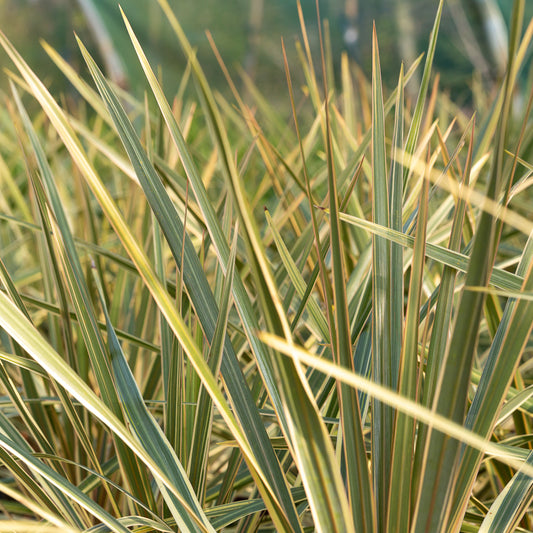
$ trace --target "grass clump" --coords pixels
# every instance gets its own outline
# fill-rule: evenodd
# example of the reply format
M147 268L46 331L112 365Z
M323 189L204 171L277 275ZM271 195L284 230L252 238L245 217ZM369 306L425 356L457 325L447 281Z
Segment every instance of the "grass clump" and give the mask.
M533 247L531 213L531 98L518 122L511 112L517 77L527 57L533 25L523 30L524 1L515 1L507 75L491 107L471 116L454 107L430 80L443 2L438 7L416 102L405 104L404 87L421 60L406 72L401 68L397 87L388 94L382 86L377 35L374 31L371 83L353 73L346 58L341 63L341 90L334 90L328 54L323 51L317 75L303 23L301 55L307 101L292 87L290 66L285 63L293 127L250 85L254 106L244 102L221 61L235 98L231 103L212 90L181 27L165 0L158 0L189 62L177 97L169 103L125 15L125 25L148 83L144 102L111 86L80 41L94 87L81 80L50 47L47 51L83 99L59 105L4 36L0 41L15 65L3 124L0 324L2 328L0 442L2 504L9 529L81 531L334 531L345 532L528 531L532 527L533 461L531 450L531 330L533 323ZM192 80L199 97L192 102L180 97ZM300 106L313 110L311 122L300 124ZM25 108L36 99L39 109L29 114Z

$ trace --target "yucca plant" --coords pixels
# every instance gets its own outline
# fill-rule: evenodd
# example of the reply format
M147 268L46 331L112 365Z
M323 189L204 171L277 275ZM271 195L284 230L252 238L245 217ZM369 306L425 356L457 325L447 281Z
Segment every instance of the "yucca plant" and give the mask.
M418 100L406 104L403 89L423 59L399 74L398 86L389 93L382 87L377 35L374 30L371 84L342 58L339 91L334 86L331 62L320 30L321 61L314 61L302 17L302 43L297 45L306 82L303 92L294 89L286 60L285 80L293 121L291 126L244 75L253 106L242 99L220 56L220 62L235 100L229 101L212 89L167 0L158 0L189 63L182 79L178 95L169 102L125 15L123 20L147 80L147 94L142 102L109 84L81 42L80 48L95 86L84 81L46 44L48 54L82 97L59 104L3 35L0 42L15 66L2 116L2 191L0 323L2 327L0 437L2 531L263 531L414 532L529 531L533 526L530 504L533 497L531 330L533 323L532 149L531 96L519 114L512 114L512 103L533 35L533 21L523 30L524 0L514 3L506 77L490 108L467 114L438 91L438 76L429 92L443 1L439 3L422 73ZM195 84L197 101L182 98L189 83ZM302 109L312 110L312 120L301 120Z

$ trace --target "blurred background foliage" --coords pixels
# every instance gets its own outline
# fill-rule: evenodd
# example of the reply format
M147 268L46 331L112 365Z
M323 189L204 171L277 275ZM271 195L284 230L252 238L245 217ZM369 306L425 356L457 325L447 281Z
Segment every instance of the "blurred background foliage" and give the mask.
M296 0L175 0L170 2L209 76L212 86L224 92L226 84L206 36L206 30L210 31L224 60L234 74L240 67L253 78L262 94L268 94L270 101L287 102L286 88L283 82L280 37L285 39L291 65L298 64L295 41L301 36ZM121 20L117 0L0 0L0 17L2 29L37 72L54 90L69 93L68 83L58 72L37 42L43 38L75 67L83 72L82 61L74 36L74 30L106 69L108 77L138 94L144 90L143 76ZM375 19L382 50L382 64L385 85L394 86L401 59L408 65L426 46L437 3L425 0L322 0L321 17L329 22L331 51L334 62L340 61L342 51L347 52L368 78L370 73L372 21ZM490 90L501 79L505 66L508 21L513 0L448 0L445 5L435 71L441 74L440 86L460 105L468 105L477 86ZM185 61L156 1L146 0L122 0L121 4L132 23L153 65L159 65L165 74L163 82L169 96L175 92L185 67ZM301 0L314 58L318 59L315 0ZM526 2L526 19L533 16L533 2ZM416 77L411 84L412 93L416 92ZM4 66L6 58L1 56L0 62Z

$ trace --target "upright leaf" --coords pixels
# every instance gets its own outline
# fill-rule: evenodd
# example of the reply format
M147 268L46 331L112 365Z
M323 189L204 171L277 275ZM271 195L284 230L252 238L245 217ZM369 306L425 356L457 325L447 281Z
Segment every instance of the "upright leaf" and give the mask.
M390 241L373 234L372 239L372 375L376 382L391 389L397 378L392 377L393 367L391 348L392 342L399 342L399 339L391 339L390 300L391 295L390 278ZM381 73L376 30L374 25L373 35L372 76L372 205L373 222L389 228L389 197L385 149L385 128ZM378 520L378 530L383 530L386 524L388 504L393 433L393 413L392 408L373 398L372 403L372 468Z

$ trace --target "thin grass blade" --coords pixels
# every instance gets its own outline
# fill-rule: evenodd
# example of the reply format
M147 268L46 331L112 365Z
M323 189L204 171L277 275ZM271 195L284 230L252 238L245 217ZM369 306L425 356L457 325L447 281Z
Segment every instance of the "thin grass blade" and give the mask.
M430 35L430 39L419 92L407 138L405 150L407 154L414 154L422 122L423 113L425 106L435 52L441 19L444 0L440 0L439 3L433 27ZM407 166L404 171L404 188L405 186L405 180L409 171Z

